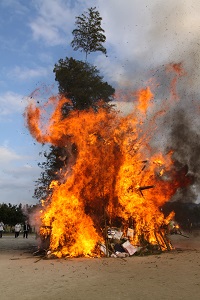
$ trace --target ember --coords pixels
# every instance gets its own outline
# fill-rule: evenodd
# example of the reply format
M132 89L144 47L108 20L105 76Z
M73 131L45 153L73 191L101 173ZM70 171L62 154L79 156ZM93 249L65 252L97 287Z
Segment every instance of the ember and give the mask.
M114 110L109 111L100 107L98 113L91 110L85 111L71 111L67 118L62 117L61 109L64 103L70 101L60 96L52 98L50 102L55 104L55 109L50 117L48 122L45 126L41 125L42 108L37 106L33 102L26 108L26 118L29 130L34 138L41 143L50 143L56 146L62 147L71 162L61 172L60 180L51 184L53 192L50 198L43 201L43 209L41 213L41 225L40 234L44 239L49 238L49 252L57 257L98 256L104 255L109 256L121 256L132 255L146 249L160 251L173 249L166 235L166 226L173 217L173 211L169 216L165 217L160 208L166 202L174 195L178 188L183 185L180 175L177 179L172 157L174 151L170 151L166 154L159 153L155 154L155 150L151 146L151 139L156 129L156 120L161 114L154 106L154 95L149 87L137 93L137 102L134 98L133 111L125 116ZM147 110L154 107L154 113L150 118ZM77 150L76 156L72 150L74 144ZM190 184L190 180L185 179L184 185Z

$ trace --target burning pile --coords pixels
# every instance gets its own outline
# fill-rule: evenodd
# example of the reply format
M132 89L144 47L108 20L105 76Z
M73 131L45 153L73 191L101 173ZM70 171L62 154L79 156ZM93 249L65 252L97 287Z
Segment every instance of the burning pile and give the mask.
M60 96L51 98L48 102L54 105L54 110L46 124L42 124L42 108L32 103L26 108L26 118L29 130L34 138L41 143L49 143L56 146L62 147L65 156L68 160L65 166L60 172L60 180L50 183L53 192L50 198L43 200L43 209L41 213L41 221L40 234L44 239L49 238L49 249L56 257L68 256L72 257L83 256L99 256L104 253L114 253L117 245L124 245L124 249L132 247L142 247L146 245L158 246L162 250L171 249L171 243L166 239L165 228L172 217L173 213L166 218L160 209L183 184L182 179L184 175L184 185L191 184L185 173L177 178L172 157L174 151L170 151L165 155L158 153L151 146L151 139L156 129L156 121L162 113L154 106L154 96L149 87L138 92L134 103L132 112L125 116L115 110L109 111L100 107L98 113L91 110L85 111L73 111L64 119L62 115L62 105L70 100ZM114 230L118 235L117 242L109 233ZM154 114L150 117L148 110L154 107Z

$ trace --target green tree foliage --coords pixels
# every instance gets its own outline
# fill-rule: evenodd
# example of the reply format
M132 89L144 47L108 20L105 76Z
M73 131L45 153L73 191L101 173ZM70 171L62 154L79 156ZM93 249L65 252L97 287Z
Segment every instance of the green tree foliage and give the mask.
M23 212L22 205L23 204L15 205L11 205L10 203L8 204L3 203L1 204L0 205L0 220L1 220L5 223L3 224L8 224L12 226L14 226L17 222L22 223L25 221L26 217Z
M59 84L59 92L68 98L72 101L72 109L76 109L80 110L87 109L91 107L95 110L99 109L98 108L98 103L101 99L105 104L113 100L113 95L115 91L113 87L106 82L104 82L102 77L96 67L91 65L88 63L73 59L74 58L66 58L65 60L61 59L59 61L55 66L54 71L55 75L55 79Z
M84 13L80 16L76 17L76 21L75 24L77 27L72 32L72 33L74 37L73 41L71 42L72 48L76 51L80 49L81 52L84 51L86 55L86 59L87 61L87 57L91 52L95 52L99 51L105 54L106 54L106 48L104 48L102 44L106 41L106 36L102 33L104 33L104 31L101 27L101 23L102 19L99 13L96 9L96 7L92 8L92 7L88 9L88 11Z

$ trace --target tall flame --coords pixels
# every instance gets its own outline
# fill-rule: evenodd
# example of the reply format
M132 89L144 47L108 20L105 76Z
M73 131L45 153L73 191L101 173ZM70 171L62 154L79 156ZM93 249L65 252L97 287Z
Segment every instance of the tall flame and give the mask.
M153 106L154 96L152 90L148 87L139 91L132 112L125 116L114 110L109 111L100 107L98 113L92 110L84 111L71 111L67 117L63 119L61 111L63 104L70 101L62 96L53 98L49 101L55 105L54 110L45 126L41 125L41 119L42 109L32 103L26 109L26 115L27 125L33 137L40 143L48 143L61 147L67 152L68 162L61 172L60 180L50 183L53 190L51 198L43 200L43 209L41 213L41 234L50 236L50 249L58 257L65 256L98 255L98 243L103 241L105 225L114 225L119 219L124 230L128 226L131 219L134 223L135 234L133 243L138 244L142 237L150 243L154 244L158 242L162 243L162 236L160 228L169 221L170 216L165 218L160 208L165 202L169 201L172 196L183 183L184 174L177 178L172 159L173 152L169 150L168 154L154 153L150 143L155 127L156 119L165 112L154 108L155 114L147 118L148 109ZM190 184L190 181L185 179L184 185ZM72 151L75 144L76 151Z

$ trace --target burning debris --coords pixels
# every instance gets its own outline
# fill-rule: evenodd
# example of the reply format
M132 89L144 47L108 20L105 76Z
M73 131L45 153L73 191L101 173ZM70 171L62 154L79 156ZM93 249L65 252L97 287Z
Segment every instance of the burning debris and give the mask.
M80 256L95 257L103 256L120 257L130 256L148 252L171 250L172 246L167 236L166 228L169 222L174 216L173 212L166 218L160 208L175 194L178 188L183 186L182 176L177 177L173 159L173 151L171 150L165 155L155 150L151 145L151 140L156 130L156 121L162 113L153 101L154 97L152 91L148 88L137 93L138 98L134 100L133 111L125 116L114 110L108 110L102 107L96 113L92 110L82 111L71 111L65 119L62 115L62 107L68 100L61 96L52 98L50 102L55 104L55 108L46 124L41 125L42 120L41 116L42 108L32 102L26 109L26 119L28 127L33 137L40 143L48 143L66 149L65 154L69 161L60 172L60 179L51 183L53 193L49 198L42 201L43 205L40 218L40 233L42 244L47 250L48 256L63 257L76 257ZM190 177L184 176L184 186L191 184ZM72 149L75 144L77 150L75 155Z
M119 228L107 228L107 235L105 240L105 244L100 244L100 249L106 257L121 257L119 258L126 257L136 255L143 255L153 253L159 253L165 250L171 250L172 246L170 242L167 237L166 232L164 228L158 230L160 231L154 233L156 238L157 242L156 244L152 244L147 241L142 235L140 238L140 243L135 245L134 240L134 228L128 228L126 234Z

